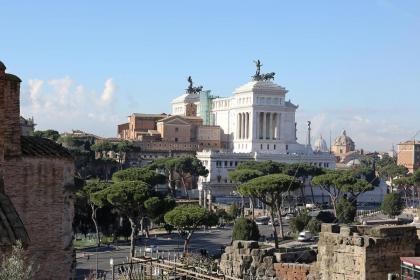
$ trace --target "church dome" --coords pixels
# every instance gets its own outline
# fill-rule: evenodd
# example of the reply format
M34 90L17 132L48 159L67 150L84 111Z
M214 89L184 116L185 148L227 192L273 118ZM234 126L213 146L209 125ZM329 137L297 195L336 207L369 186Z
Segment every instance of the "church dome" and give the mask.
M326 142L321 136L315 141L314 146L314 151L317 152L329 152L329 150Z
M347 135L345 130L343 130L342 134L335 139L334 144L336 146L346 146L351 145L349 146L354 146L354 141L348 136Z
M6 70L6 68L5 64L1 61L0 62L0 70Z

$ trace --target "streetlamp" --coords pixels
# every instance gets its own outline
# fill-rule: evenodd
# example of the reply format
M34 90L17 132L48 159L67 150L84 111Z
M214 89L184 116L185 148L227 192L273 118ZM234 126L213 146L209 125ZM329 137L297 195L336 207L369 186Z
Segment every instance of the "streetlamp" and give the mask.
M112 278L112 280L114 280L114 262L113 258L110 258L110 263Z

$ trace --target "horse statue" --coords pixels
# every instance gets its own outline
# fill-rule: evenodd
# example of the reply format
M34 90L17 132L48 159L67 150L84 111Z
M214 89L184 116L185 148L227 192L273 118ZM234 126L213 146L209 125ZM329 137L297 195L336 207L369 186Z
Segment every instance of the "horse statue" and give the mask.
M274 80L275 72L269 72L271 73L264 74L262 75L263 79L263 80L267 81L272 80Z

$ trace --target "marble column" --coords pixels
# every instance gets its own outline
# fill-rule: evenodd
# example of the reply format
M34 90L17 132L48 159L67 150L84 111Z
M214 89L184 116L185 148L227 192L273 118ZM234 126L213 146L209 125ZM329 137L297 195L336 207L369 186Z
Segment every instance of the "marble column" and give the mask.
M276 130L277 122L277 113L272 113L271 120L272 123L271 128L271 139L276 139L276 132L277 128Z
M209 209L207 210L212 211L212 197L211 190L208 190L208 201Z
M198 194L199 201L199 205L202 206L202 190L199 190L199 196Z
M252 138L254 139L258 139L259 137L259 123L258 125L259 119L259 114L258 112L254 112L253 117L253 131L255 131L255 134L254 132Z
M266 135L267 133L266 134L267 129L266 124L266 118L267 114L265 111L263 114L263 139L266 139Z
M249 135L249 113L245 113L245 139L248 139Z
M239 129L238 134L238 139L241 139L242 127L242 117L241 113L238 113L239 122L238 123L238 131Z
M203 189L203 199L204 197L203 203L203 207L206 208L207 208L207 193L206 189Z
M246 126L246 122L245 113L242 113L242 135L241 139L244 139L245 137Z

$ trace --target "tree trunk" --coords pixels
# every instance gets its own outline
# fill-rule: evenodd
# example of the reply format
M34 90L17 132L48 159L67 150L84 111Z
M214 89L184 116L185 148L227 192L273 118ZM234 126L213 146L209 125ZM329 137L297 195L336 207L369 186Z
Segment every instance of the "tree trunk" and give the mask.
M336 198L331 197L331 201L333 208L335 217L337 217L336 204Z
M277 202L276 201L276 206L279 220L279 224L280 230L281 238L284 239L284 233L282 221L282 216L281 205Z
M149 239L150 237L149 227L148 222L145 226L145 228L146 238Z
M142 217L140 221L140 234L143 238L144 234L144 225L143 221L144 217Z
M306 201L304 191L304 185L303 183L300 187L302 199L303 204L306 204Z
M245 215L245 204L244 197L245 196L241 195L241 217L243 218Z
M252 212L252 220L255 220L255 198L251 197L250 199Z
M189 200L189 196L185 182L184 177L185 176L180 175L181 177L181 181L183 186L184 192L187 197L188 201Z
M270 206L270 213L272 221L273 235L275 244L275 248L278 249L278 238L277 231L274 221L275 217L274 216L274 205Z
M129 220L131 227L130 244L130 261L135 255L135 234L137 229L137 225L134 220L133 218L129 218Z
M170 170L169 173L168 177L169 183L170 192L174 198L175 196L175 187L173 183L173 170Z
M91 217L95 227L97 243L97 247L100 247L101 244L100 239L98 224L96 219L96 215L97 209L93 203L91 203L92 214Z
M185 240L184 238L183 253L184 257L188 252L188 249L191 238L192 235L190 233Z
M309 179L309 184L311 192L312 204L316 203L315 202L314 195L313 187L310 180Z

